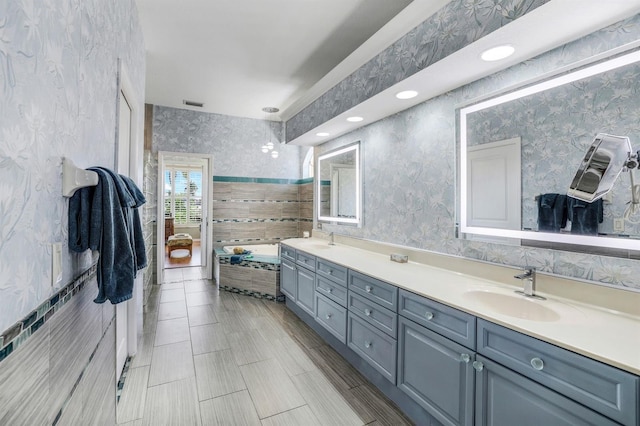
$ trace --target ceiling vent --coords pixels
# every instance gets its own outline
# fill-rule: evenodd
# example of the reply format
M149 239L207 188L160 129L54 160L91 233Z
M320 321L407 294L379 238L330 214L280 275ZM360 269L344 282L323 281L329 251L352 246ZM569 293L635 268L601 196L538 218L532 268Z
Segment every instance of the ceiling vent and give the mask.
M183 100L183 104L184 104L188 106L203 108L204 104L205 103L193 101L187 100Z

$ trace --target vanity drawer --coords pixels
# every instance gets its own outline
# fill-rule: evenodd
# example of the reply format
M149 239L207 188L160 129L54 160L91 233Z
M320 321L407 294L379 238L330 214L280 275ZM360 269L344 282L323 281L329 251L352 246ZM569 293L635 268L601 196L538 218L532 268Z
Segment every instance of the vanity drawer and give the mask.
M384 307L394 312L397 312L398 290L395 286L360 273L350 270L349 271L349 282L348 289L364 297L375 302Z
M296 260L296 250L288 246L281 244L280 245L280 253L281 259L284 259L289 260L295 262Z
M312 271L315 271L315 266L316 260L315 256L309 254L298 250L296 252L296 262L297 264L306 268Z
M362 319L394 338L397 338L397 314L372 302L369 300L353 292L349 292L349 300L348 307L349 311L357 315Z
M346 308L347 302L347 289L337 284L333 281L324 278L316 274L316 292L321 294L336 302Z
M347 315L347 309L341 306L320 294L316 294L316 321L319 323L332 334L342 343L346 343Z
M339 284L343 285L345 288L347 285L347 274L348 270L347 268L317 257L316 266L316 272L317 274L334 281Z
M350 312L348 315L348 331L347 346L359 355L388 380L395 385L396 381L397 341L374 327L368 324L357 316Z
M567 350L478 318L477 352L592 409L608 417L625 425L638 425L639 398L640 378L631 374Z
M450 307L402 289L401 288L399 299L399 314L420 324L427 328L471 349L475 349L475 316L469 314Z

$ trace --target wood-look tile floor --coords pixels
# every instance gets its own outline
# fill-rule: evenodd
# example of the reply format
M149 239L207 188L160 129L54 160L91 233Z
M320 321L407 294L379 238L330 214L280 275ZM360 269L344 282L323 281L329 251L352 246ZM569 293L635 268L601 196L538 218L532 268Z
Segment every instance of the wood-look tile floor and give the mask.
M412 422L391 402L283 304L218 290L214 282L202 279L200 267L165 271L165 284L155 286L149 297L144 316L144 333L128 374L118 408L118 423L131 426L152 425L288 425L295 426L318 425L408 425Z

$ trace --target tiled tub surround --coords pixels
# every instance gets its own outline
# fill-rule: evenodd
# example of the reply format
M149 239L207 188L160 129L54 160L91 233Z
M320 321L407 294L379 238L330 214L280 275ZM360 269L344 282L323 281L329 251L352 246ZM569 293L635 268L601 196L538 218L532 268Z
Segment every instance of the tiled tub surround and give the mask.
M330 247L326 239L295 239L284 242L289 254L294 249L298 260L302 255L316 259L316 312L308 313L287 298L287 305L412 417L428 423L431 414L446 424L473 424L473 409L479 425L495 414L497 419L516 415L509 403L501 402L495 406L491 402L510 398L523 409L532 406L516 392L526 389L541 405L541 411L529 414L538 419L566 417L577 423L611 424L610 419L635 426L639 420L638 389L640 369L640 294L615 288L607 288L544 275L539 277L540 293L549 299L543 302L521 298L512 292L515 269L385 244L339 237L336 245ZM558 316L548 323L543 317L525 319L503 314L491 306L484 305L471 292L491 292L518 302L542 304ZM349 289L348 303L335 304L326 297L334 299L342 293L324 291L327 284L335 285L347 271L349 277L344 283ZM447 385L435 394L429 382L435 373L446 375ZM389 260L389 252L409 254L410 263L398 264ZM358 299L374 301L371 310L358 313ZM385 320L384 311L399 320L389 324L389 330L376 321ZM440 401L443 395L460 399L458 405ZM530 358L539 354L546 364L537 367ZM415 351L429 352L437 359L419 357ZM397 323L397 388L396 377L395 327ZM360 318L372 324L362 329ZM419 305L426 302L427 316ZM495 361L509 367L512 372L497 365ZM428 370L411 372L423 365ZM504 386L515 391L506 393ZM542 384L554 390L543 390ZM576 373L565 372L566 367Z
M311 231L313 210L312 201L313 194L312 181L306 180L213 176L213 237L215 246L225 245L229 243L266 242L276 242L283 239L302 236L302 231Z
M218 283L221 289L265 299L274 300L282 300L282 296L279 285L280 279L280 261L277 255L273 256L254 254L252 258L243 260L237 264L231 264L230 261L232 254L226 252L221 248L215 249L214 268L218 272L216 275ZM242 247L250 251L252 246L250 245L243 245Z
M25 424L115 424L115 340L114 309L111 304L95 304L93 300L97 293L96 269L94 265L22 320L3 333L3 356L0 362L0 424L14 425ZM7 340L19 329L23 331L7 343Z

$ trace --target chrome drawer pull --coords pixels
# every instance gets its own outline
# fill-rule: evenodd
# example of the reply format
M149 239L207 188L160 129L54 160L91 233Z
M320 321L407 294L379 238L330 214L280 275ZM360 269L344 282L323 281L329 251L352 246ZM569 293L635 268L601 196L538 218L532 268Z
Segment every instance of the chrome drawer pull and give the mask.
M365 309L364 312L366 316L370 316L371 314L371 310L369 309Z
M332 288L328 288L327 291L328 293L332 293Z
M327 315L326 313L326 318L327 320L331 318L332 316L332 314L328 313Z
M479 372L483 370L484 366L482 362L478 361L474 361L472 365L475 370Z
M462 353L460 357L463 362L468 363L470 362L470 355L465 353L463 355Z
M434 315L432 312L426 312L425 315L426 319L429 320L433 319Z
M537 357L533 358L532 358L530 362L532 367L536 370L540 371L543 370L544 366L544 364L543 360Z
M365 286L365 290L367 293L371 293L372 289L371 286L367 285Z
M372 343L368 341L365 341L364 344L365 348L370 348L372 345Z

